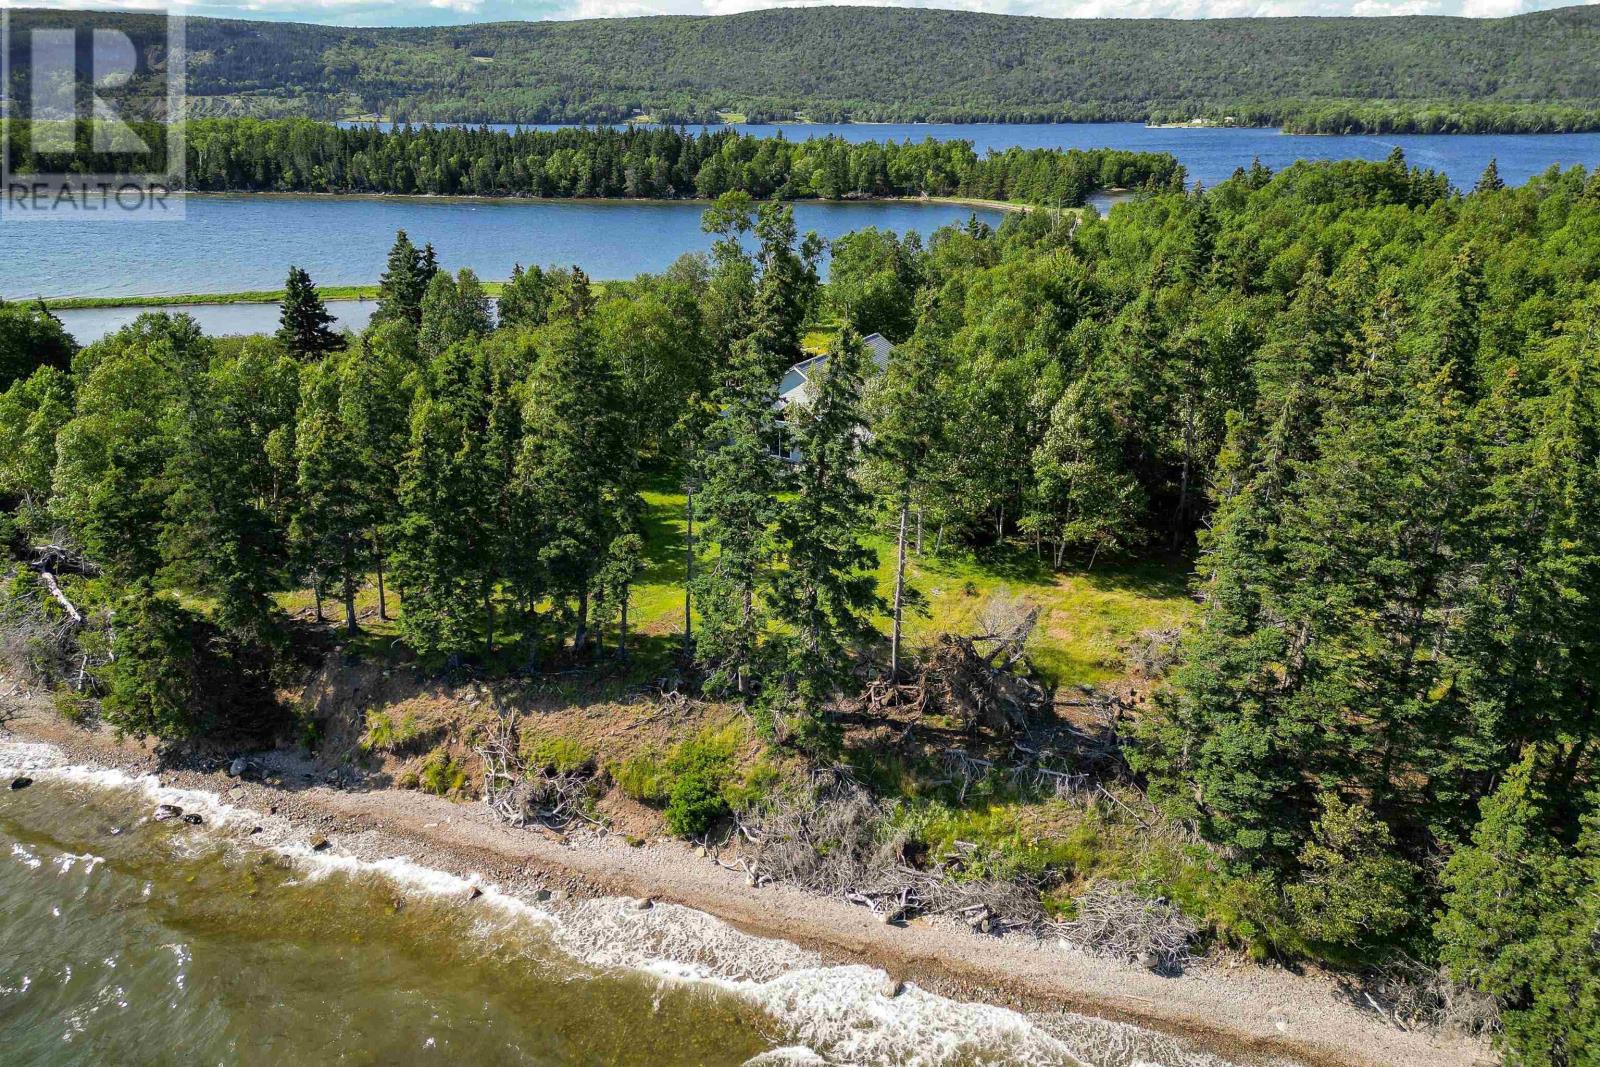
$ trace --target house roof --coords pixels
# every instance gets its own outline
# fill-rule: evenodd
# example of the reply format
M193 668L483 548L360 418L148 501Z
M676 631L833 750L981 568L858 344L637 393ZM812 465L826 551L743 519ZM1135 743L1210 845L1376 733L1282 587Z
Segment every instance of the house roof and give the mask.
M785 374L780 384L778 403L779 407L785 407L792 403L805 401L809 393L808 387L810 379L821 366L825 365L828 357L824 354L808 358L791 366ZM862 338L862 342L879 372L885 368L894 346L878 332Z

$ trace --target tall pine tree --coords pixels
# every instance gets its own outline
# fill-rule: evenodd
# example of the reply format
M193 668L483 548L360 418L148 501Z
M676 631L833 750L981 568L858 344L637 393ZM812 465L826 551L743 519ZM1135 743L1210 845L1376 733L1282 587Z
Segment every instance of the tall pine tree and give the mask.
M336 319L328 310L307 272L299 267L291 267L287 277L284 297L281 304L280 323L276 336L293 355L304 360L317 359L331 352L342 350L346 345L345 339L330 327Z
M627 446L620 390L613 367L598 345L593 322L593 298L585 274L574 270L572 282L543 337L542 350L529 383L524 416L525 432L516 474L530 497L534 527L539 531L541 568L550 582L549 592L575 603L574 651L582 654L590 637L589 607L597 579L613 541L625 531L636 489L633 483L633 456Z
M377 303L372 319L374 324L392 321L406 322L417 328L421 323L423 298L437 268L430 244L426 253L416 248L404 230L400 230L388 255L386 269L381 275Z
M850 683L853 647L873 634L870 617L882 607L876 591L876 555L862 540L868 528L870 498L860 479L864 414L862 398L868 357L858 334L846 326L828 349L825 363L813 366L805 396L784 410L786 429L799 458L776 522L777 554L782 566L774 572L772 602L775 616L787 632L780 645L783 710L774 724L788 732L820 722L826 703ZM800 723L782 723L783 712L802 717ZM779 704L769 698L764 706L777 712Z
M778 462L773 452L779 434L774 412L778 386L769 369L773 359L748 340L737 344L716 397L721 414L708 426L695 502L698 546L715 546L713 551L703 550L695 565L695 598L701 617L696 656L707 672L707 688L713 692L751 693L756 679L760 641L766 627L766 606L761 595L770 585L773 560L772 525L777 512Z

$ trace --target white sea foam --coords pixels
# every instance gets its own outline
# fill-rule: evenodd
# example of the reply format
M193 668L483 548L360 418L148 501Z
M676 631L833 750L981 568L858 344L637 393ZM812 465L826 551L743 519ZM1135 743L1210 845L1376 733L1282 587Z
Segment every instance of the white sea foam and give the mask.
M924 1067L954 1063L988 1065L1023 1063L1067 1067L1221 1067L1225 1061L1139 1028L1071 1014L1032 1017L996 1006L950 1000L909 983L895 990L884 971L864 965L827 966L818 955L790 943L746 934L703 912L668 904L641 909L631 899L607 898L543 905L528 901L475 874L458 876L398 855L369 861L335 849L319 851L287 839L288 823L229 805L211 792L164 787L156 776L71 765L52 746L27 743L0 743L0 773L20 771L84 785L137 790L148 800L208 813L212 825L278 823L255 841L290 859L307 879L380 877L405 891L446 899L468 900L499 921L484 920L485 932L503 932L507 922L531 922L563 952L589 967L647 975L664 983L708 985L756 1004L775 1020L789 1044L749 1060L746 1067L839 1067L880 1063Z
M785 1046L761 1053L746 1061L742 1067L833 1067L827 1060L805 1046Z

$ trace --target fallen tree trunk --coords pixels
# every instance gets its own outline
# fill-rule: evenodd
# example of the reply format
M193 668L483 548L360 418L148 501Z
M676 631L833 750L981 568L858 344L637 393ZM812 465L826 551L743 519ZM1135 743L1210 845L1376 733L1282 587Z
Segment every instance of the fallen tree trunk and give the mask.
M82 614L62 591L52 571L41 568L39 573L47 589L54 598L67 614L74 625L81 626L85 620Z
M56 573L64 570L83 575L89 575L97 572L95 567L68 549L56 544L46 544L34 548L35 560L29 565L38 573L51 596L64 610L74 626L82 626L85 620L81 611L74 605L61 588Z

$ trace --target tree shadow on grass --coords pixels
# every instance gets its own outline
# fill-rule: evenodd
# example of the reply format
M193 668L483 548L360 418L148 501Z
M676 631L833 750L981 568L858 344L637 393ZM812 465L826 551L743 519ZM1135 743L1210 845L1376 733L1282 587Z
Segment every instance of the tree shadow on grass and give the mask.
M639 585L681 585L686 579L685 551L686 535L682 524L683 506L682 501L670 500L649 504L642 518L645 546L644 565L636 581Z

